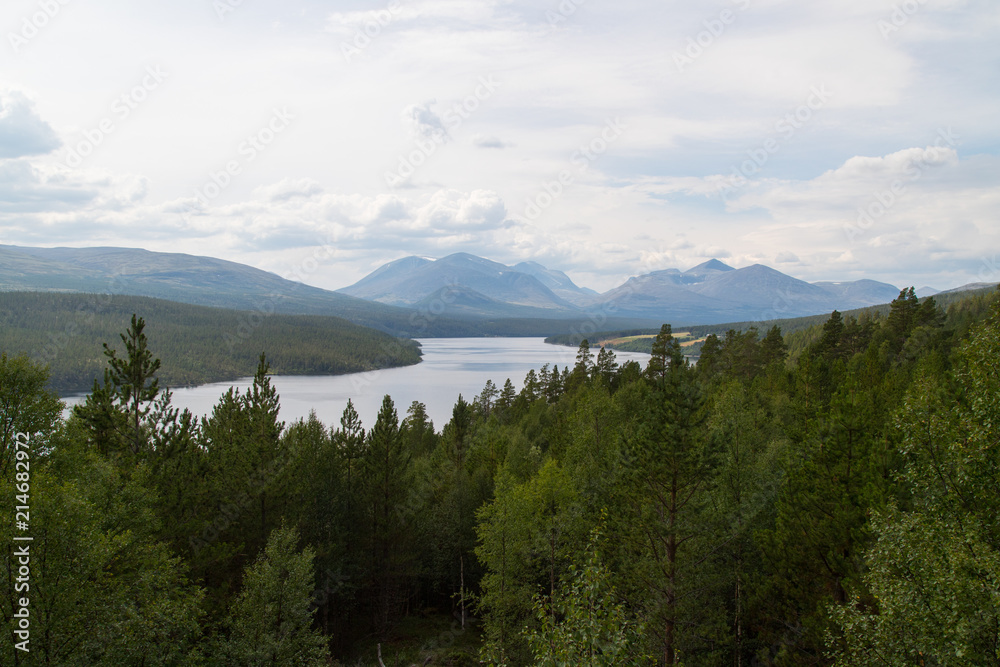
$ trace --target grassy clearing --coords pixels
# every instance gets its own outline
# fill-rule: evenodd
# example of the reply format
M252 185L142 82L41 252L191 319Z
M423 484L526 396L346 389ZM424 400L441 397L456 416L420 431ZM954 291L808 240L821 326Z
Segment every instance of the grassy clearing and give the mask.
M598 348L605 345L614 346L640 340L650 340L655 339L658 334L643 334L636 335L603 339L594 346ZM690 332L674 332L673 337L681 341L681 346L688 346L704 341L704 338L694 339Z

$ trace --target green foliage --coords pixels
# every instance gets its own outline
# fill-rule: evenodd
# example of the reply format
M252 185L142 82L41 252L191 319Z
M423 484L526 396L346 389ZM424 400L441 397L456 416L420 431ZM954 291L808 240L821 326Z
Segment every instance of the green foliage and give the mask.
M479 509L477 530L478 542L475 552L486 571L481 581L482 593L479 599L479 609L484 615L485 642L482 657L491 664L522 664L529 657L528 648L520 634L521 629L529 619L536 587L532 576L530 539L532 529L528 521L528 501L525 491L506 470L501 470L497 475L495 499Z
M534 657L534 665L545 667L636 665L650 662L649 657L641 655L639 648L644 628L629 617L627 609L618 599L609 572L602 562L598 549L601 532L596 528L592 533L584 565L571 565L560 587L552 598L536 597L535 610L540 627L528 636Z
M994 664L1000 657L1000 608L996 593L1000 572L1000 498L996 495L1000 466L1000 306L994 306L993 318L975 330L971 339L961 350L954 381L942 383L933 363L925 363L898 416L905 462L902 478L911 494L906 503L894 503L878 515L872 526L877 539L868 555L872 567L855 593L855 604L832 611L844 630L843 640L834 644L840 663L856 665L937 664L960 665Z
M121 320L124 348L106 354L107 380L64 422L57 399L45 391L45 368L25 357L0 356L0 419L7 459L0 495L15 499L28 470L10 468L12 434L31 432L30 460L32 650L51 664L328 664L331 654L352 664L376 659L379 643L389 662L467 664L481 635L480 659L491 664L661 664L665 665L992 664L998 662L1000 555L1000 306L980 295L917 301L909 289L878 314L833 313L798 331L730 327L710 333L693 368L669 326L660 327L648 368L581 345L574 368L546 365L528 374L523 390L488 383L471 402L459 396L449 422L438 432L417 400L402 421L388 395L369 430L349 402L336 429L313 416L285 426L270 375L272 357L254 353L256 372L251 390L227 392L203 422L172 407L169 391L157 391L170 356L158 367L160 324L152 317ZM14 517L2 515L0 631L12 637Z
M30 587L19 594L30 599L31 656L37 656L37 664L88 665L178 665L193 657L201 634L201 590L188 583L185 565L157 540L156 498L150 490L148 469L143 465L126 472L92 454L78 455L57 445L55 460L32 462L31 497ZM26 543L12 541L13 524L5 519L0 534L5 544L1 566L3 576L2 616L5 636L12 636L16 565L15 547ZM14 498L13 485L4 480L0 486L6 498ZM11 652L5 650L2 664L10 664Z
M328 664L329 656L325 638L312 628L313 552L310 547L297 551L298 534L294 529L280 528L272 532L262 553L245 574L242 589L234 604L227 624L231 634L224 646L225 664L244 666L283 665L298 666L316 666Z
M14 468L15 438L19 433L28 435L34 451L43 450L52 434L56 429L61 415L62 405L56 396L45 390L48 378L48 369L34 363L26 356L8 357L6 353L0 353L0 479L7 479Z
M291 375L348 373L419 363L420 355L418 344L336 318L313 315L268 314L189 305L141 297L47 293L22 293L0 292L0 349L12 355L27 354L38 363L50 365L50 388L63 395L90 391L95 380L103 379L101 343L118 339L119 333L129 327L130 315L139 313L149 329L149 344L163 361L159 377L163 386L180 386L238 379L252 374L261 349L267 351L274 373ZM129 353L120 349L116 352L127 357Z
M386 394L374 425L368 434L364 456L361 461L361 484L368 527L368 574L371 584L368 606L375 627L384 637L402 612L405 595L404 591L411 563L410 543L412 534L407 524L406 501L411 480L411 457L400 434L398 415L390 396Z

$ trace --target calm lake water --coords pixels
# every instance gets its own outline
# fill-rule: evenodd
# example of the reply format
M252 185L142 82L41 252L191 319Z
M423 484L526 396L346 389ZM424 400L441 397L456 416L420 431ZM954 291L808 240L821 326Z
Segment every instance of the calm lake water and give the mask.
M401 420L413 400L424 403L436 429L440 430L450 419L453 406L460 394L470 402L481 392L488 379L501 388L508 377L519 391L529 369L540 369L543 364L557 365L562 369L575 363L576 348L544 344L543 338L438 338L420 340L424 357L420 364L407 367L336 376L272 376L271 381L280 396L280 419L288 423L307 416L314 410L318 418L328 426L338 425L347 401L351 399L366 429L373 425L384 396L391 395ZM232 382L216 383L173 390L173 406L188 409L197 416L206 416L231 385L243 392L252 384L252 377ZM616 351L618 364L633 359L645 367L650 355ZM65 400L70 403L80 400L71 398Z

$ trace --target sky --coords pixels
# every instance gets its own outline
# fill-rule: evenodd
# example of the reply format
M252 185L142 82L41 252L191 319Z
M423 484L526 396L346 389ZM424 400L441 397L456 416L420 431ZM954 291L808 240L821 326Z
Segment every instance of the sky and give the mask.
M715 0L395 0L326 2L294 0L4 0L0 13L0 244L31 246L120 246L221 257L331 290L350 285L385 262L413 254L432 258L465 251L508 264L530 260L564 271L580 285L604 292L632 276L668 268L687 269L714 256L737 268L761 263L806 281L867 279L939 289L1000 280L1000 8L996 0Z

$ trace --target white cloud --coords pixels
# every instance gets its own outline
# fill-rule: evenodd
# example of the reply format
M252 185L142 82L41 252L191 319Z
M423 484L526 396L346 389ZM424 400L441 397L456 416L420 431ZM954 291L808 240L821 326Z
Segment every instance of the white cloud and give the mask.
M293 179L286 178L270 186L262 186L254 190L255 198L271 201L285 201L296 198L309 198L323 193L324 189L321 184L309 178Z
M796 263L800 261L798 257L792 252L787 251L783 251L778 253L774 258L774 262L779 264Z
M60 147L62 144L52 127L39 116L34 103L22 92L14 90L0 91L0 158L14 158L46 154Z
M941 289L979 271L977 254L995 247L999 92L991 64L1000 54L1000 24L990 3L930 0L886 38L877 23L892 14L898 0L850 0L794 6L781 0L723 3L628 1L624 3L430 0L343 4L342 9L273 0L244 3L222 21L205 5L175 2L123 13L117 3L94 0L53 22L22 57L5 62L5 84L31 94L0 97L6 112L8 161L0 163L0 234L11 243L137 245L222 255L264 266L280 265L328 238L338 239L333 268L315 278L337 288L393 257L465 250L507 262L530 258L567 271L582 284L604 289L633 273L673 266L685 268L727 251L730 264L782 262L813 279L839 279L874 272L892 280L916 272ZM193 205L192 192L239 154L238 146L278 108L287 106L296 119L208 205ZM51 149L110 116L116 128L78 171L54 170ZM140 80L146 65L163 65L169 81L121 123L109 106ZM681 73L671 58L725 8L738 8L736 19ZM446 128L455 140L438 143L403 187L391 192L383 176L413 154L415 143ZM780 148L724 204L718 195L732 171L770 138L780 139ZM843 230L897 179L906 187L886 213L851 241ZM776 123L806 103L813 86L829 88L831 99L789 136L776 133ZM604 153L580 168L573 157L616 116L628 127ZM538 219L518 222L527 201L567 169L573 178ZM474 94L482 76L502 83L456 126L447 113ZM370 44L348 62L340 49L368 26ZM955 146L933 144L937 128L952 126L962 137Z
M503 140L494 136L484 136L480 134L476 134L472 140L473 145L479 148L500 149L510 148L516 145L512 142Z
M440 140L450 137L441 117L431 108L437 101L431 100L423 104L407 106L402 113L403 121L409 128L414 137L421 139Z

